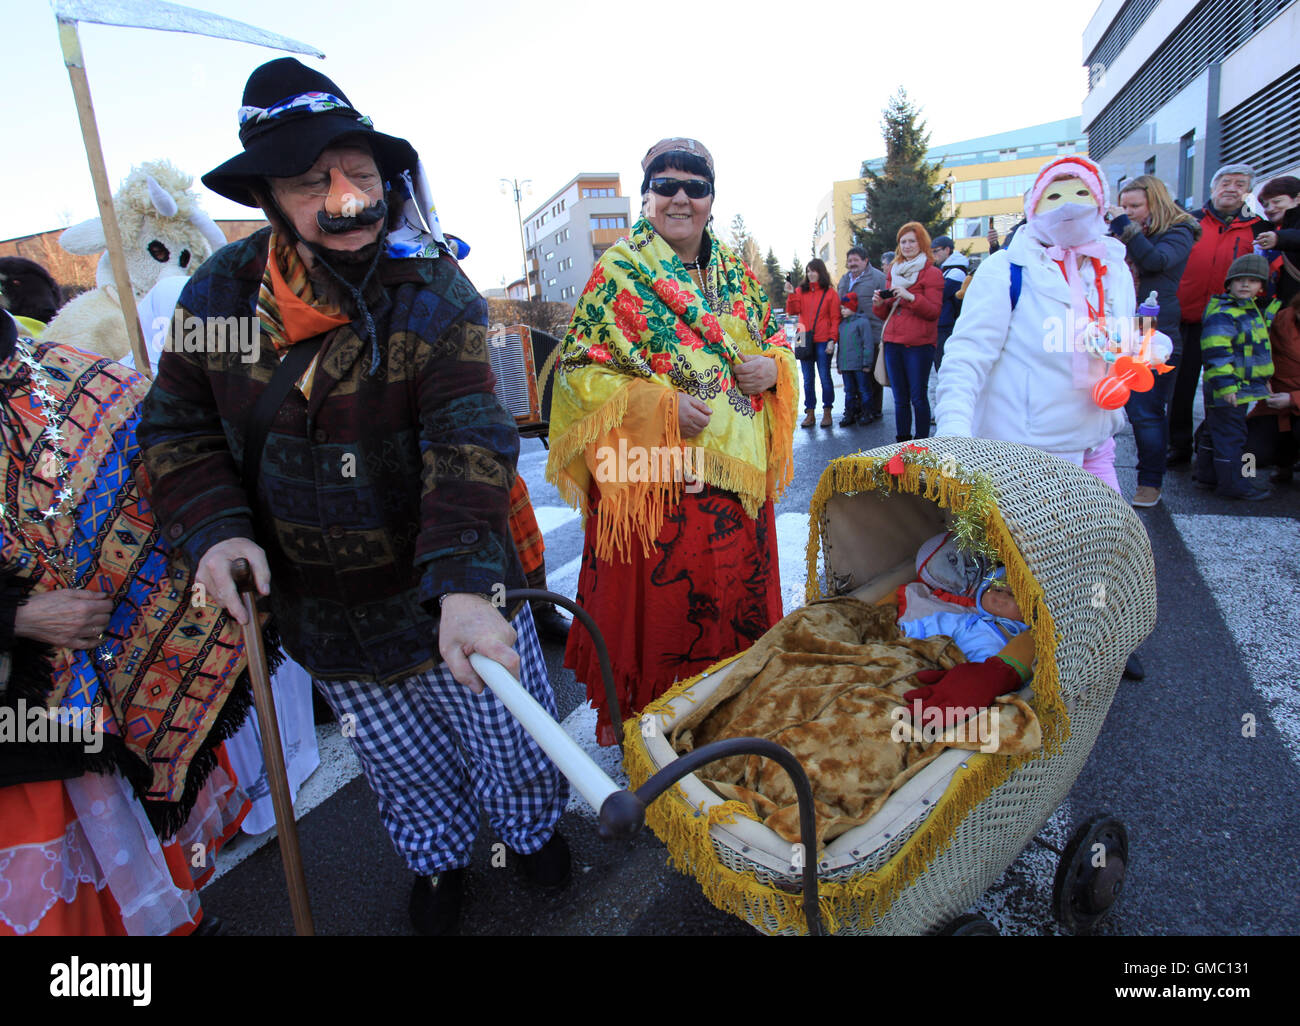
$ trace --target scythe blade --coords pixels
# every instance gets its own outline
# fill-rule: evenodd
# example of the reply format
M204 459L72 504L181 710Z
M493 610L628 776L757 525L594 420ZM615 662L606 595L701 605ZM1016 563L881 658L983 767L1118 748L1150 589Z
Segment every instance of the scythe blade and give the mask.
M67 22L82 22L197 34L243 42L323 58L324 54L315 47L284 36L266 31L236 20L160 0L50 0L57 19Z

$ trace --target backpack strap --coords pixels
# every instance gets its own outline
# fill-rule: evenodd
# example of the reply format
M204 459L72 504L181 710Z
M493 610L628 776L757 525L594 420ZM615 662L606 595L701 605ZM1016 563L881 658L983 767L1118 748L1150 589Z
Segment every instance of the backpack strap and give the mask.
M1015 263L1010 263L1010 300L1012 312L1016 308L1021 293L1023 280L1023 266Z

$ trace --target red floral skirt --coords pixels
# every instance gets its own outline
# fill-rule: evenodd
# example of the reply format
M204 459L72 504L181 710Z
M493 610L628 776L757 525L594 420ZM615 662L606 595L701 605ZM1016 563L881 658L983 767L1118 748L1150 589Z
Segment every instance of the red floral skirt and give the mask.
M596 517L589 517L576 601L594 617L608 647L621 715L626 720L679 681L696 675L714 663L749 647L783 616L772 503L763 504L756 519L749 519L734 493L706 487L669 511L649 558L634 540L630 562L598 560L594 554ZM615 743L596 651L588 632L577 623L569 634L565 665L573 670L598 713L597 739L602 746Z

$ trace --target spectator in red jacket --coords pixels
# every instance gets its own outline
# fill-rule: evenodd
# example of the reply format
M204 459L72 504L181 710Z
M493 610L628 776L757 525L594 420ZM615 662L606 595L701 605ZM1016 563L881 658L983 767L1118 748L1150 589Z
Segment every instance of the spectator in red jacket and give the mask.
M804 383L806 417L800 426L811 429L815 422L814 410L816 403L815 375L821 378L823 407L822 427L832 427L832 412L835 395L830 363L839 333L841 315L839 298L825 264L821 259L812 259L805 269L805 282L796 289L788 281L785 286L787 314L798 318L800 331L807 334L813 344L810 357L800 360Z
M1169 412L1169 444L1168 467L1190 464L1193 437L1192 410L1201 371L1200 343L1203 311L1210 298L1223 292L1228 268L1237 257L1253 252L1256 236L1270 229L1269 223L1243 209L1244 201L1252 186L1255 172L1248 164L1229 164L1218 169L1212 179L1210 201L1193 215L1201 226L1201 234L1191 251L1177 292L1182 320L1181 329L1182 351Z
M899 229L897 236L897 254L890 268L888 290L873 293L873 310L878 317L886 320L882 335L885 351L885 364L894 398L897 438L899 442L911 439L912 416L915 412L917 438L929 437L931 413L927 392L928 378L933 365L938 332L937 324L943 297L943 278L933 261L930 236L919 222L908 222Z

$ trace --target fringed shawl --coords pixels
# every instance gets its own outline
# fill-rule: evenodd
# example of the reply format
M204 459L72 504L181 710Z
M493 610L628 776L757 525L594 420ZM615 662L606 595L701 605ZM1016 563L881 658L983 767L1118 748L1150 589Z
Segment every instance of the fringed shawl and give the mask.
M0 566L33 595L66 587L101 591L113 598L114 608L103 646L87 651L50 650L51 680L10 680L6 701L21 699L80 717L102 711L103 748L85 756L84 770L117 768L135 785L153 821L166 837L182 825L215 759L213 748L238 728L250 704L240 626L215 604L206 604L193 594L189 570L170 560L152 516L135 429L148 383L122 366L66 346L22 340L18 351L0 366L0 398L5 404L5 438L0 457L1 501L20 519L22 535L6 520L0 545ZM43 471L50 466L45 409L30 393L31 372L18 357L26 350L40 365L55 398L68 470L65 482ZM77 500L74 512L31 525L28 518L51 506L58 486L70 488ZM60 564L65 552L72 562L67 572Z
M692 478L736 493L748 515L754 517L764 502L777 498L791 479L795 389L794 356L771 321L769 300L750 269L709 231L710 257L703 271L708 296L668 245L644 218L602 256L577 303L556 369L547 477L571 506L598 517L596 554L602 559L625 558L634 535L648 554L662 526L665 507L677 501ZM775 390L749 397L738 388L733 369L748 354L776 358L779 374ZM707 427L683 446L677 421L679 392L707 402L713 412ZM593 511L588 498L595 479L600 501Z

